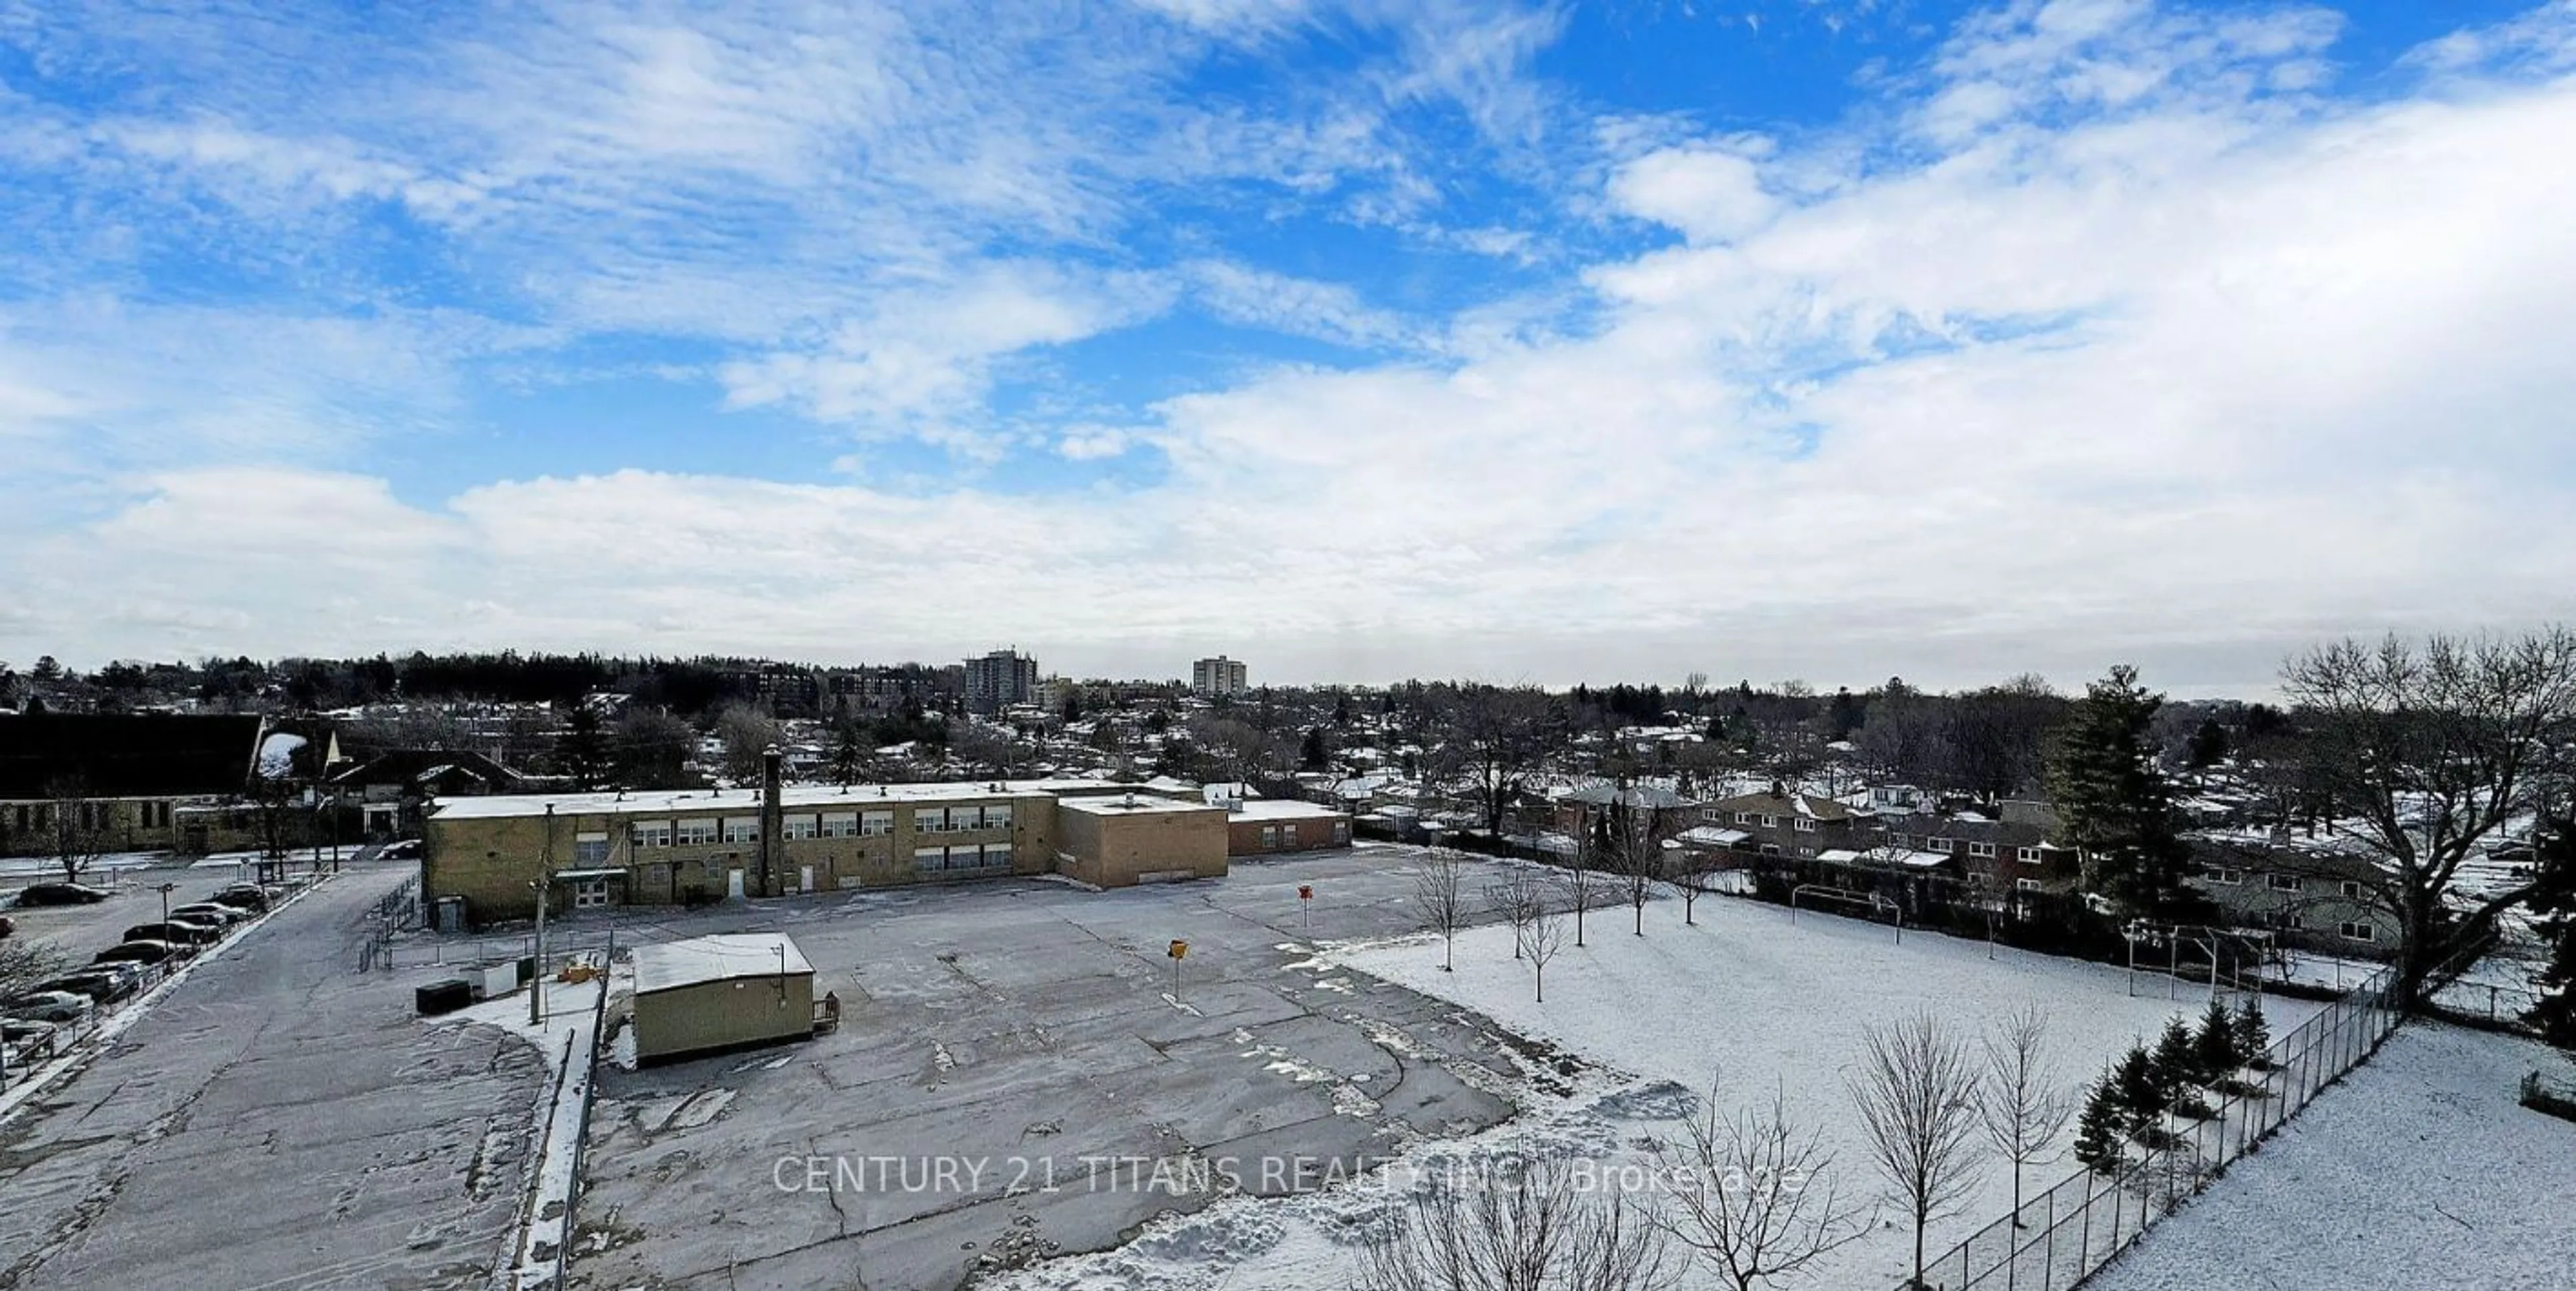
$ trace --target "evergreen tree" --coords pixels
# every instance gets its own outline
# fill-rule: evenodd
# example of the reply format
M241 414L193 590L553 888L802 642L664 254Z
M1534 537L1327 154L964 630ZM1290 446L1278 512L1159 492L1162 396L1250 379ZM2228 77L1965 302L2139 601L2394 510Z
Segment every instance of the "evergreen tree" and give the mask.
M2258 997L2248 996L2237 1011L2233 1023L2235 1046L2243 1065L2269 1071L2272 1065L2268 1053L2271 1043L2268 1025Z
M2123 1160L2124 1110L2113 1078L2107 1074L2089 1087L2085 1104L2079 1117L2074 1156L2079 1163L2097 1173L2114 1174Z
M2164 698L2140 686L2134 667L2119 664L2102 680L2092 683L2057 740L2047 779L2071 841L2084 851L2086 889L2111 901L2125 918L2194 919L2205 903L2183 883L2190 872L2190 848L2180 837L2170 787L2159 765L2151 730Z
M2551 948L2549 961L2536 980L2542 998L2525 1016L2549 1044L2576 1051L2576 820L2562 816L2548 821L2534 831L2536 877L2531 902L2536 924Z
M2204 720L2186 743L2186 763L2196 770L2204 770L2224 760L2230 751L2230 740L2226 729L2213 718Z
M1323 726L1317 726L1307 730L1301 749L1301 767L1310 771L1322 771L1328 769L1330 762L1330 752Z
M2155 1086L2163 1106L2171 1110L2180 1104L2192 1085L2198 1083L2198 1058L2190 1027L2177 1015L2170 1019L2153 1052L2151 1067Z
M2213 998L2204 1014L2193 1038L2196 1070L2201 1083L2214 1085L2233 1077L2242 1064L2242 1056L2237 1045L2234 1016L2224 1004Z
M560 757L563 770L573 781L576 789L583 791L594 790L607 783L613 773L613 764L604 727L596 710L585 704L575 708L570 716L569 729L562 742Z
M2125 1126L2132 1135L2144 1139L2161 1132L2161 1118L2168 1103L2158 1081L2152 1056L2143 1044L2133 1044L2112 1073L2116 1105L2123 1114Z
M843 784L849 784L860 778L864 770L868 751L863 741L861 728L855 721L845 720L837 725L828 765L831 778Z

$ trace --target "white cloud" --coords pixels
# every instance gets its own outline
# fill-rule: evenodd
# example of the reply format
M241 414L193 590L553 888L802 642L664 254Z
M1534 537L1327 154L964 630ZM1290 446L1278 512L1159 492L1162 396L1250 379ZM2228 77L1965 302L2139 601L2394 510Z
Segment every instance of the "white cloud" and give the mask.
M1457 670L1547 680L1681 674L1963 683L2035 668L2067 681L2135 657L2161 685L2259 686L2283 651L2318 633L2576 615L2576 373L2559 352L2576 327L2576 240L2553 214L2576 208L2576 80L2554 70L2552 8L2423 53L2421 90L2337 102L2317 76L2337 27L2330 14L2067 3L2019 5L1968 24L1926 69L1842 129L1762 145L1628 120L1588 196L1683 232L1683 243L1584 264L1576 308L1548 290L1416 321L1354 288L1189 243L1161 269L1109 252L1006 256L850 211L869 270L790 282L828 249L730 274L724 221L701 256L648 242L598 255L575 276L590 321L707 309L755 345L722 375L736 404L790 407L876 435L908 433L1158 471L1145 483L1036 494L970 486L804 486L632 470L491 483L408 505L372 479L313 470L171 470L17 552L31 623L0 630L0 649L75 639L115 653L489 645L943 657L1013 638L1072 671L1155 672L1258 626L1264 675L1368 678ZM1184 298L1220 318L1402 354L1355 370L1268 369L1166 398L1132 423L1093 407L1005 432L975 415L993 384L1072 345L1171 310ZM897 160L940 175L928 152L983 156L994 183L954 209L1084 228L1138 183L973 138ZM45 426L136 389L11 336L0 340L0 407ZM656 75L677 153L727 109L723 51L693 49ZM1399 94L1450 95L1507 139L1552 110L1508 87L1480 99L1477 54ZM659 171L623 176L498 166L495 202L570 185L581 202L624 200ZM293 425L323 419L344 393L261 358L217 403L283 389ZM790 192L813 154L753 132L735 177ZM629 127L602 111L519 155L562 158ZM1244 122L1200 117L1180 171L1207 174ZM333 547L328 577L287 577L295 552ZM1314 158L1286 141L1261 164L1299 174ZM714 184L653 207L683 225ZM440 376L392 372L375 384L436 394Z

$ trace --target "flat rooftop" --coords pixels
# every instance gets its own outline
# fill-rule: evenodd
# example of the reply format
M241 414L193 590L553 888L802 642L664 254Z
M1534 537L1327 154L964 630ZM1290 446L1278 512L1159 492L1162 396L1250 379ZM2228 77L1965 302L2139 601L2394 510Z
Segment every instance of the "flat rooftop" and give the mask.
M758 812L762 796L758 788L741 788L456 797L442 800L431 815L441 821L542 816L550 806L560 816L599 815L665 815ZM864 809L872 806L1110 793L1118 788L1096 780L1042 780L916 783L883 785L793 784L782 786L781 801L785 809L849 808Z
M1144 794L1060 798L1057 803L1059 809L1100 816L1116 816L1205 814L1226 815L1226 809L1195 800L1185 801Z
M755 933L712 935L664 943L639 945L633 951L637 994L741 978L810 975L812 967L792 940L784 934Z
M1231 811L1232 818L1242 820L1284 820L1343 819L1349 815L1345 811L1325 805L1293 799L1245 799Z

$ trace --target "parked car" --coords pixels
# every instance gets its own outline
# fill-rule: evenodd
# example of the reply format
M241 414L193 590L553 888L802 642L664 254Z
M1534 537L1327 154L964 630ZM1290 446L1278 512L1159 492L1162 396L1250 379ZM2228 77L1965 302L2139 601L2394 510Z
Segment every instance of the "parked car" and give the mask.
M12 1045L31 1045L50 1040L56 1031L55 1024L30 1019L0 1018L0 1040Z
M273 906L282 894L278 889L249 882L240 882L228 885L213 895L212 901L241 908L264 912Z
M95 1002L88 996L68 991L30 991L0 1003L0 1012L19 1017L57 1023L77 1021L89 1015L95 1007Z
M113 893L109 890L75 882L45 882L31 885L19 891L17 903L23 907L59 906L96 903L107 899Z
M113 1002L133 995L139 982L140 972L128 966L112 965L74 971L39 983L32 989L40 991L66 991L85 995L99 1003Z
M194 920L211 922L220 927L227 927L248 918L247 912L231 906L216 902L197 902L173 908L170 912L172 918L188 918Z
M129 940L94 955L93 965L106 965L120 963L157 965L186 954L192 948L163 941L146 939L142 940Z
M123 941L153 940L194 947L212 943L220 938L220 929L211 925L174 917L164 922L135 925L124 930Z
M389 861L416 860L422 856L422 842L416 839L407 839L390 843L378 852L376 859Z
M14 922L6 916L0 916L0 938L5 938L14 934L15 930Z

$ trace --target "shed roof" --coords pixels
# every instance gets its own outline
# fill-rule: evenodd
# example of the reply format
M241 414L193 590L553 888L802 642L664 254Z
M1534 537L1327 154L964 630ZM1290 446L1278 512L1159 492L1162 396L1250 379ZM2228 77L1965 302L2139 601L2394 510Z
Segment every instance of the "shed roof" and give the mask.
M811 975L812 967L787 935L768 933L714 935L636 947L633 956L638 994L742 978Z

